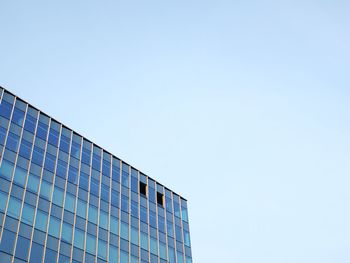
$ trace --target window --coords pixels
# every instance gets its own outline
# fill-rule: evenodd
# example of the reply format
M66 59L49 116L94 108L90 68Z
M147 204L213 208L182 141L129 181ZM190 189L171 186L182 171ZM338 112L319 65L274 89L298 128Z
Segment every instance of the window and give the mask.
M12 175L14 166L13 163L10 162L4 159L3 158L2 163L0 169L0 176L9 180L11 180Z
M78 199L77 208L77 215L83 218L87 217L86 216L86 209L87 205L86 201L84 201L80 199Z
M144 250L148 250L148 235L142 232L141 231L140 238L140 242L141 248L146 249Z
M8 119L9 119L11 114L12 108L13 105L3 100L2 101L0 105L0 115Z
M50 200L51 196L52 186L51 184L45 181L42 181L40 191L40 196L42 196Z
M68 193L66 195L65 205L65 209L73 213L74 213L75 207L75 197L72 195Z
M61 207L63 206L63 202L64 194L63 190L57 187L54 188L53 198L52 202L57 205Z
M25 124L24 129L32 133L34 133L36 125L36 119L28 114L27 113Z
M68 181L72 183L77 184L77 181L78 169L74 168L73 166L69 166L68 179Z
M18 109L19 108L15 108L13 114L12 118L12 122L16 123L17 125L22 126L24 118L24 113L23 111Z
M16 248L16 254L15 252L16 257L20 258L21 259L26 260L28 256L29 248L30 244L30 240L26 238L19 236L18 236Z
M7 148L15 152L16 152L19 144L19 136L10 132L9 132L7 140L6 147Z
M71 225L67 223L63 222L62 229L62 240L67 241L65 242L71 243L72 239L72 225Z
M48 132L48 126L40 121L39 120L37 131L37 137L42 138L40 139L46 140L47 130Z
M111 222L110 223L110 231L115 234L118 235L118 219L112 216L113 217L110 217Z
M18 218L19 218L20 211L21 207L21 201L16 198L15 198L12 196L11 196L9 201L7 213L11 216L17 219Z
M32 145L33 144L27 141L22 139L19 153L21 156L27 159L31 158L30 157Z
M158 192L157 193L157 204L161 206L164 206L164 201L163 200L164 198L162 193Z
M29 174L27 185L27 189L31 190L32 192L36 193L38 192L39 182L40 181L39 177L36 176L32 174Z
M95 237L91 235L87 234L86 249L86 251L92 254L95 254L96 248L96 237Z
M102 211L100 211L100 217L99 226L105 229L108 229L108 214Z
M48 233L53 236L57 238L59 238L60 228L60 220L56 218L51 216L50 218L50 222L49 229Z
M5 209L6 204L7 200L7 195L2 192L0 192L0 210L2 213Z
M132 227L131 228L131 243L137 245L138 245L139 239L138 230L136 228Z
M48 215L44 212L40 210L37 210L36 220L35 227L36 228L42 231L46 232L47 221L48 219Z
M128 224L127 224L123 222L121 222L120 225L121 228L120 232L120 236L125 239L128 240L129 238L129 229Z
M109 247L109 262L112 263L117 263L118 261L118 248L111 245Z
M140 194L145 195L143 196L147 196L147 185L144 183L140 181L139 186L140 190Z
M22 212L22 221L30 225L33 225L34 216L35 208L25 203L24 204Z
M84 241L85 235L84 237L84 232L76 228L75 227L74 240L74 246L80 248L80 249L84 249Z
M13 254L14 245L15 241L16 234L13 232L9 231L5 229L4 229L0 245L0 250L6 252L10 254Z
M104 241L99 239L98 246L98 256L101 258L106 260L107 258L107 243Z
M89 205L89 216L88 221L93 222L91 223L97 224L98 212L97 208L91 205Z
M27 171L19 167L16 167L16 168L14 176L14 181L19 185L23 187L24 187L27 173Z
M33 241L31 251L30 262L40 262L42 261L43 253L43 246L38 244L34 242Z

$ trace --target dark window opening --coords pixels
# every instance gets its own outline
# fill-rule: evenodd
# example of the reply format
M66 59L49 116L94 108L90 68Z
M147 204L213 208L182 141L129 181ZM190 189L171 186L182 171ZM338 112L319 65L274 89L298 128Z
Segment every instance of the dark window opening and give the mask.
M145 195L143 196L147 196L147 185L145 183L141 182L140 182L139 186L140 190L140 194Z
M164 200L163 202L164 197L163 199L163 194L159 192L157 192L157 204L163 206L164 206Z

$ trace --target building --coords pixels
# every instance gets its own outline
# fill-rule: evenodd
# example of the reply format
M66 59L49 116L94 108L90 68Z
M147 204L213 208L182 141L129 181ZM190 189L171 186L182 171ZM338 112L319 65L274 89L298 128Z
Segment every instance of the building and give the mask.
M122 263L127 262L192 263L186 200L125 162L60 123L6 90L0 87L0 262L107 262Z

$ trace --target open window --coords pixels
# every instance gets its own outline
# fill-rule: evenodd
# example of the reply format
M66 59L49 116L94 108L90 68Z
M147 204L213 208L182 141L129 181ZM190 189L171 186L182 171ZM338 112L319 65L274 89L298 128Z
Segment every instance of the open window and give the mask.
M162 193L158 192L157 193L157 204L161 206L164 206L164 195Z
M139 187L140 191L140 194L146 196L147 196L147 185L144 183L140 181Z

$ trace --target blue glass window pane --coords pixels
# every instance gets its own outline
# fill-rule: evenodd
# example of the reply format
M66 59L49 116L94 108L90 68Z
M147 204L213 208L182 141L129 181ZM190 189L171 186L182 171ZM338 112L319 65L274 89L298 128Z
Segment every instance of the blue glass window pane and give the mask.
M33 241L31 251L30 262L40 262L42 261L43 253L43 246L38 244L34 242Z
M2 213L5 209L7 200L7 195L4 193L0 191L0 210Z
M50 200L52 191L52 185L49 183L45 181L42 181L40 191L40 196L44 197Z
M15 241L16 234L14 232L4 229L2 236L1 242L0 245L0 250L10 254L13 254L13 252Z
M33 151L32 158L32 162L40 166L42 166L44 155L44 150L43 150L40 148L35 146Z
M150 202L155 203L155 189L150 187L148 189L148 195Z
M121 207L122 211L129 212L129 200L127 196L122 195L121 198Z
M175 228L176 240L182 242L182 234L181 227L177 225L175 225Z
M148 250L148 235L142 232L140 234L140 244L143 249Z
M69 153L69 151L70 139L67 137L63 135L61 135L60 145L60 149L65 152L68 153Z
M105 241L101 240L99 240L98 247L98 256L103 259L106 260L107 258L107 243Z
M55 187L54 190L53 196L53 200L52 200L55 205L56 203L56 205L61 207L63 206L63 202L64 194L63 190L57 187Z
M29 159L30 159L30 156L32 147L32 143L31 143L27 141L22 139L22 140L19 153L22 157Z
M22 259L22 260L26 260L28 256L29 248L30 244L30 240L26 238L19 236L18 236L16 248L16 254L15 252L16 257Z
M174 237L174 235L173 224L169 221L167 221L167 232L168 236L173 237Z
M106 212L100 211L100 217L99 226L105 229L108 229L108 214Z
M27 171L19 167L16 167L15 173L14 176L14 182L15 182L19 185L23 187L24 187L26 179Z
M87 217L86 216L86 208L87 206L86 201L84 201L80 199L78 199L77 211L77 215L78 215L83 218Z
M49 171L53 173L55 168L55 164L56 158L54 155L47 153L46 154L45 163L44 168Z
M23 111L18 109L19 108L15 108L13 114L12 118L12 122L18 124L16 125L22 126L24 119L24 113Z
M44 263L45 262L56 262L57 254L58 253L50 249L46 248L45 257Z
M71 243L72 239L72 232L73 230L72 225L71 225L67 223L63 222L62 229L62 239L65 241L69 243Z
M17 152L17 150L19 143L19 136L15 134L14 134L11 132L9 132L7 139L6 148L7 148L15 152Z
M110 231L114 234L118 235L118 219L112 216L110 218L111 222L110 223Z
M131 215L137 218L139 217L138 211L139 211L138 207L138 203L132 200L131 201Z
M96 237L95 237L91 235L87 234L86 247L86 251L92 254L95 254L96 252Z
M90 185L90 192L95 195L98 196L99 196L99 181L93 178L91 178Z
M39 182L40 181L39 177L36 176L32 174L29 174L27 185L27 189L31 190L32 192L36 193L38 192Z
M9 201L7 213L11 216L17 219L19 218L20 211L21 207L21 201L16 198L15 198L12 196L10 196L10 200Z
M72 183L77 184L78 170L79 169L74 168L76 167L70 166L69 165L68 180L68 181Z
M48 129L48 126L45 124L39 121L37 131L37 137L42 138L40 139L46 140L47 133Z
M176 263L175 256L175 252L173 248L169 247L168 246L168 251L169 255L168 253L169 262L172 263Z
M34 133L36 125L36 119L30 115L28 115L27 113L26 118L24 129L32 133Z
M62 178L66 179L67 169L67 163L59 159L57 163L57 168L56 172L58 176L60 176Z
M180 217L180 207L178 203L174 201L174 212L175 216Z
M122 174L122 185L129 188L129 174L127 172L123 171Z
M82 162L86 164L90 164L90 160L91 152L88 150L84 148L83 147L82 156Z
M22 220L25 224L26 223L30 225L33 225L34 216L35 208L25 203L24 204L22 211Z
M147 213L147 209L145 207L141 206L140 207L140 217L141 221L147 223L147 216L148 218Z
M101 161L99 156L95 154L93 154L92 163L92 168L98 171L100 171L100 167Z
M80 249L84 249L84 241L85 237L84 232L76 228L75 227L74 238L74 246L80 248Z
M131 190L137 193L138 191L138 185L139 183L137 178L133 177L131 177Z
M166 247L165 244L164 244L160 242L159 245L160 257L165 260L167 259Z
M56 218L51 216L50 219L49 229L48 233L53 236L57 238L59 238L60 226L60 221Z
M0 105L0 115L8 119L10 119L10 117L13 105L9 103L6 101L2 100L1 104Z
M103 159L102 173L108 177L110 177L110 165L111 165L108 161L104 160Z
M183 256L183 254L182 253L177 251L177 262L180 263L184 263Z
M89 216L88 220L93 223L96 224L97 224L98 214L98 212L97 208L91 205L89 205Z
M120 182L120 167L114 166L112 168L112 179L117 182Z
M107 202L109 202L109 187L103 184L102 183L101 190L101 199Z
M132 227L131 228L131 243L136 244L134 245L138 245L139 240L139 236L138 231L136 228Z
M88 189L89 183L89 176L83 172L80 172L80 176L79 187L83 189Z
M128 253L122 250L121 249L120 256L120 263L128 263Z
M51 128L49 133L48 142L50 144L56 147L58 146L58 140L59 132L54 129Z
M0 127L0 144L3 145L4 145L4 143L6 135L6 129L2 127Z
M11 180L14 167L14 164L4 159L3 158L0 168L0 177L7 178L5 179Z
M117 263L118 261L118 248L111 245L109 247L109 262L112 263Z
M66 195L65 205L65 209L73 213L74 213L75 209L75 197L72 195L68 193Z
M73 141L72 143L71 152L71 156L75 157L75 158L79 159L80 153L80 145L77 143Z
M188 231L184 230L183 233L184 231L184 241L185 245L189 247L190 245L190 236Z
M153 238L151 238L150 241L150 249L151 253L155 254L156 256L158 253L158 251L157 240Z
M121 222L120 225L120 236L125 239L128 240L129 238L129 229L128 224L127 224L123 222Z
M40 210L37 210L36 220L35 227L36 228L44 232L46 232L47 221L48 219L48 215L44 212Z
M116 207L119 207L119 193L115 191L112 191L111 198L111 204Z
M158 227L159 231L163 232L164 234L165 232L165 219L163 218L164 217L158 216Z

